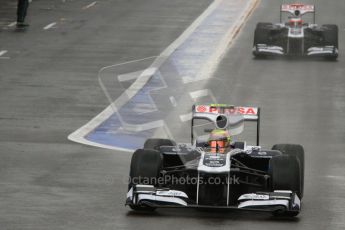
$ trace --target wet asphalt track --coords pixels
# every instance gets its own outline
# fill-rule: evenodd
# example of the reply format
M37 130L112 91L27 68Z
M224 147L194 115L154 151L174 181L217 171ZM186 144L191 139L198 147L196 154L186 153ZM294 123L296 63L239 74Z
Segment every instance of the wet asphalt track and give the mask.
M248 105L258 105L262 107L262 143L267 147L280 142L299 143L304 145L306 152L305 196L303 202L303 211L298 218L291 220L276 220L265 214L199 212L192 210L160 210L152 215L130 213L123 205L126 189L122 179L128 174L130 154L84 146L67 141L66 136L101 111L108 104L98 85L96 74L99 68L111 64L156 55L176 38L207 6L210 1L182 1L176 0L165 2L156 0L140 1L100 1L95 6L83 11L86 1L67 1L63 4L59 1L33 1L30 21L32 25L28 31L15 32L10 28L3 28L0 33L0 50L9 50L0 61L0 151L0 229L199 229L340 229L344 228L345 202L345 153L345 79L344 42L345 26L344 21L345 3L341 0L329 2L317 0L318 23L337 23L340 29L340 57L338 61L280 59L276 60L254 60L250 54L254 27L257 21L278 21L279 0L263 0L220 65L215 75L229 86L225 88L213 83L208 85L219 101ZM56 27L45 31L43 27L57 21ZM0 17L1 22L12 22L7 14Z

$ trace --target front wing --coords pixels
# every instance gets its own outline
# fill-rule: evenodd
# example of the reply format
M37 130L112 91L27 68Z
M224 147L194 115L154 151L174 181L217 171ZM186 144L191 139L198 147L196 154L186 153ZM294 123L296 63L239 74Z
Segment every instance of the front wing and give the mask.
M200 205L189 199L187 194L181 191L165 189L159 189L149 185L134 185L127 194L126 206L127 205L142 207L165 208L205 208L230 209L252 211L260 211L285 213L299 213L301 208L300 198L293 192L285 190L277 190L273 192L264 192L244 194L239 197L237 206L220 206Z
M253 54L256 56L282 56L289 55L284 49L283 47L279 46L273 46L265 44L258 44L253 47ZM338 57L338 49L334 46L321 46L317 47L312 47L308 48L307 52L303 54L303 56L316 57Z

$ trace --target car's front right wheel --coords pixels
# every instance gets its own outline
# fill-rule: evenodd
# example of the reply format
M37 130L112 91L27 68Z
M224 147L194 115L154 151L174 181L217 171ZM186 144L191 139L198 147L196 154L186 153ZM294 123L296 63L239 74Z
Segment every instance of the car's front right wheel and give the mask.
M305 157L304 150L303 146L296 144L277 144L272 147L272 150L276 150L280 151L283 155L287 155L294 156L298 159L300 165L301 185L301 193L299 197L302 198L303 198L304 190L304 182L305 162Z
M279 190L288 190L294 192L300 199L302 194L301 179L301 170L300 163L296 156L288 155L278 155L280 156L275 156L271 159L269 164L271 188L272 191ZM297 211L288 211L290 210L283 211L279 210L273 213L274 216L285 217L293 217L298 215L300 213Z
M271 159L269 165L271 181L271 187L272 191L277 190L289 190L296 193L298 197L301 197L302 190L301 183L301 170L300 165L298 160L295 156L287 155L279 155L281 156L276 156Z

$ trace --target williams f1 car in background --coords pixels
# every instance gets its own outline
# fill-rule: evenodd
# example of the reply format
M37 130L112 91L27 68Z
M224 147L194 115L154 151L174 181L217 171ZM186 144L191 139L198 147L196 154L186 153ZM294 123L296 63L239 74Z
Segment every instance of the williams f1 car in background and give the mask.
M285 4L281 6L280 19L280 23L276 24L270 23L258 23L255 30L254 41L253 54L257 57L289 55L296 56L317 56L332 59L336 59L338 56L338 25L328 24L318 26L315 22L315 9L314 5L294 4ZM303 19L308 16L305 14L312 14L312 19L313 23L308 23L302 20ZM284 22L283 17L287 14L288 16L287 22Z
M303 196L304 176L304 151L302 145L286 144L278 144L266 150L259 146L260 120L260 108L250 107L239 107L221 104L213 104L209 105L193 105L191 125L191 143L185 144L177 144L173 141L168 139L148 139L145 143L143 149L136 150L132 157L130 169L130 179L126 203L131 209L136 210L152 211L157 208L205 208L245 210L270 212L276 215L289 216L297 216L301 209L301 200ZM256 123L254 132L250 132L256 137L256 145L250 145L242 141L234 141L244 130L245 121L252 121Z

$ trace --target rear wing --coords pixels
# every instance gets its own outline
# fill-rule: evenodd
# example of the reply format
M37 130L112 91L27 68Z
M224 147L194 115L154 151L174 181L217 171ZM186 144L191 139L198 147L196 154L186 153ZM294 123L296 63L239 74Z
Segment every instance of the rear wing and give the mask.
M243 115L245 121L257 122L256 123L256 129L257 133L256 138L256 143L259 147L260 139L260 108L258 107L251 107L237 106L222 104L211 104L207 105L193 105L192 111L191 138L193 144L193 118L196 118L201 116L216 115L214 114L225 115L238 114Z
M296 17L299 17L305 14L309 13L313 13L313 22L315 25L315 6L306 4L295 3L293 4L285 4L281 5L280 14L280 21L282 24L282 13L288 13Z

